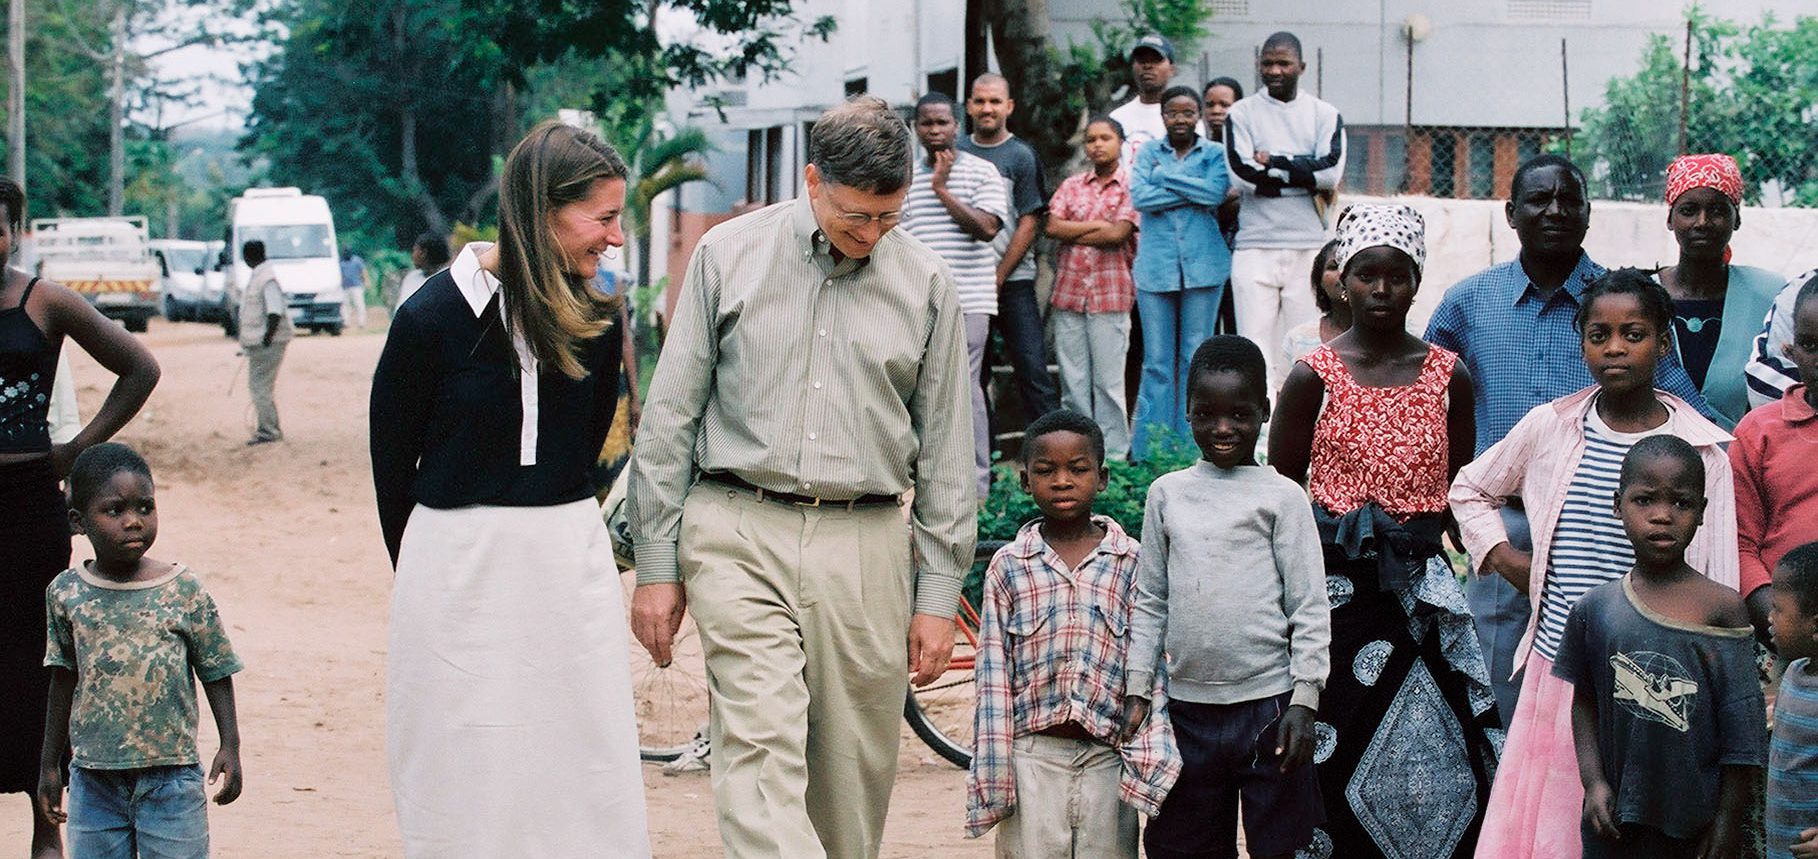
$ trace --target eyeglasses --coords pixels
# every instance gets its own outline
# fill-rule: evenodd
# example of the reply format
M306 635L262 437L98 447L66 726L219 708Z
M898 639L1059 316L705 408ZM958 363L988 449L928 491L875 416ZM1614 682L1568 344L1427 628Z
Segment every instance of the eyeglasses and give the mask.
M898 210L874 215L866 213L836 211L836 215L846 227L855 229L864 227L875 221L880 226L887 229L896 226L902 219L902 212Z

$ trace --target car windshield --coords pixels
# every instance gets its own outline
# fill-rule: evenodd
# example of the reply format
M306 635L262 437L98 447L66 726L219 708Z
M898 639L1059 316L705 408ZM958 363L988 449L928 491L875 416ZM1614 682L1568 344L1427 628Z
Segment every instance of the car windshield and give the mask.
M198 269L206 267L209 257L203 248L167 248L162 251L171 273L194 272Z
M252 240L264 241L267 259L333 258L330 228L324 224L301 224L297 225L268 225L246 226L239 228L239 244L243 247L245 242Z

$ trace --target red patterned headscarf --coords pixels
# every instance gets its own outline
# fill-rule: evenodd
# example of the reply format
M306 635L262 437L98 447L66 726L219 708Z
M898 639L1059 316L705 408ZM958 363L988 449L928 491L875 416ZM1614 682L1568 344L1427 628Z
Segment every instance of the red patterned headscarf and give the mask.
M1704 187L1717 190L1737 206L1742 205L1743 181L1737 162L1728 154L1698 154L1681 156L1672 161L1666 170L1666 202L1670 206L1682 195L1691 189Z

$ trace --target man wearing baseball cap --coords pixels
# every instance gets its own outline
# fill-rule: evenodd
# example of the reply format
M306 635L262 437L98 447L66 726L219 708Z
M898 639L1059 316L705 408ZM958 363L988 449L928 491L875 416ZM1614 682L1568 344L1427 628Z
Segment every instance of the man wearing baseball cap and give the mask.
M1122 125L1125 133L1123 164L1134 164L1134 153L1145 142L1166 137L1166 131L1161 112L1161 95L1169 86L1174 74L1174 50L1169 40L1157 33L1141 36L1126 54L1131 66L1134 97L1110 112L1110 116Z

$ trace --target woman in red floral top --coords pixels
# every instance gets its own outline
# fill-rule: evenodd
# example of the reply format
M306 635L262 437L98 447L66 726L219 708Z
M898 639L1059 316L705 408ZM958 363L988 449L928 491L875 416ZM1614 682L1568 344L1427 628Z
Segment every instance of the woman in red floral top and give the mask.
M1322 833L1347 856L1469 857L1473 854L1503 736L1486 669L1464 597L1442 547L1450 479L1472 456L1475 435L1472 380L1455 354L1410 336L1404 328L1424 263L1424 221L1407 206L1358 205L1341 215L1335 252L1354 326L1297 362L1283 388L1270 439L1270 463L1287 477L1307 481L1325 553L1332 624L1332 669L1318 715L1315 763L1328 819Z
M1084 149L1093 169L1065 179L1050 201L1046 233L1061 242L1052 297L1052 316L1064 407L1091 417L1104 433L1107 458L1125 459L1130 446L1130 430L1125 404L1125 365L1129 344L1134 288L1132 276L1137 215L1130 200L1128 175L1120 161L1124 130L1116 120L1095 115L1086 126Z

